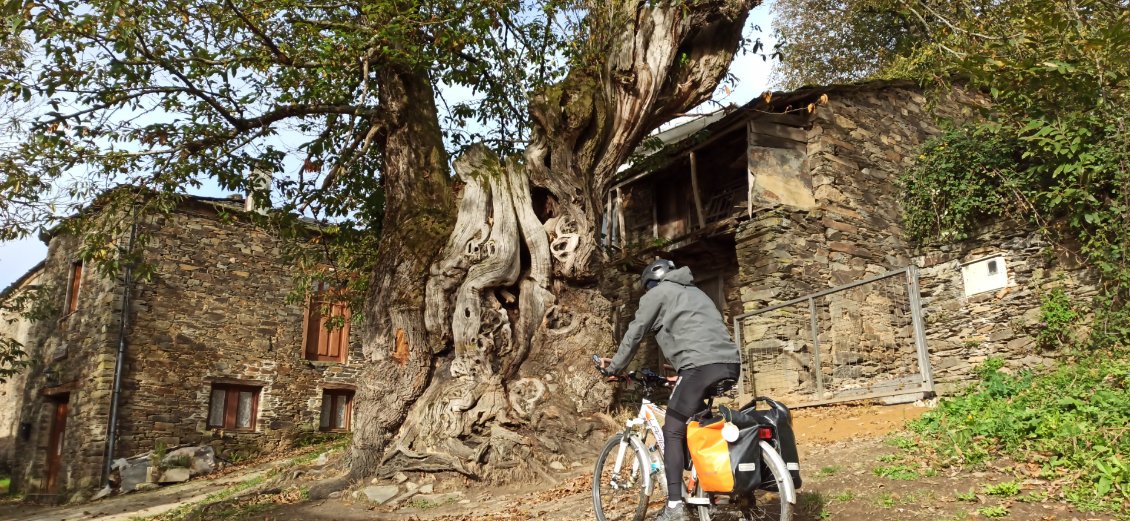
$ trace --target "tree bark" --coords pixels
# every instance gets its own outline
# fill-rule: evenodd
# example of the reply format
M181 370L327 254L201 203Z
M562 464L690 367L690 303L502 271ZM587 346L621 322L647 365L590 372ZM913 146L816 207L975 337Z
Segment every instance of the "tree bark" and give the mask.
M434 361L423 317L426 274L451 230L454 209L445 153L430 79L422 72L389 67L379 72L381 106L385 108L386 130L382 137L383 164L381 181L386 197L381 239L364 314L366 335L362 343L363 354L368 362L361 371L354 411L354 440L351 453L351 466L354 476L369 474L378 466L385 448L403 422L408 410L426 389L432 377Z
M382 72L381 104L392 108L385 146L384 181L388 200L379 261L367 307L366 365L357 402L353 457L354 476L387 475L398 470L453 471L484 480L543 476L546 461L573 458L589 449L576 442L604 424L598 417L586 417L609 406L612 389L591 368L590 353L609 351L613 344L608 303L593 286L598 274L601 196L636 146L656 126L708 98L724 75L735 51L747 14L758 0L709 0L686 3L622 0L589 13L588 63L531 100L532 139L521 160L502 160L484 147L473 147L454 163L463 188L455 222L435 107L426 79L408 73ZM549 191L552 203L542 222L533 208L531 185ZM408 344L408 356L391 356L399 342Z

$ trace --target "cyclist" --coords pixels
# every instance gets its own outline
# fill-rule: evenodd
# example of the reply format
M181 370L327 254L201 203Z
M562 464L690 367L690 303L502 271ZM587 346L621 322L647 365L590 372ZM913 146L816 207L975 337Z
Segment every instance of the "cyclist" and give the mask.
M665 475L668 486L668 503L655 519L659 521L682 521L688 519L683 499L682 475L685 464L685 448L688 418L706 408L705 400L710 386L723 379L737 379L740 371L740 356L738 348L732 340L721 315L712 300L694 285L692 273L688 267L676 268L671 260L658 259L647 266L640 277L645 290L634 318L627 330L614 358L601 360L605 374L615 374L624 370L637 351L640 342L648 332L654 332L663 355L675 368L678 376L669 401L663 429L666 449L664 455Z

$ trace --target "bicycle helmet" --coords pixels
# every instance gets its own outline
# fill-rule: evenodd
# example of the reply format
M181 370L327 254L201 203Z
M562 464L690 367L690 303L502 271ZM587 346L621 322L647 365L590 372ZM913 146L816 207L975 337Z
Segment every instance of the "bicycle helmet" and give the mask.
M675 269L675 265L672 261L665 259L657 259L647 266L644 270L641 276L641 284L645 290L649 290L661 281L669 271Z

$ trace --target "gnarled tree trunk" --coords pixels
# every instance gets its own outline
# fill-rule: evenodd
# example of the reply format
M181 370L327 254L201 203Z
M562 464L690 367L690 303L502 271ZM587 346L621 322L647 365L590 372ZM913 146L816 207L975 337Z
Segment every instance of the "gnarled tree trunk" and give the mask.
M386 110L386 129L383 135L384 164L381 181L387 197L377 264L371 277L371 293L366 301L363 352L368 363L362 370L354 410L354 437L351 466L355 475L372 472L379 464L382 451L394 437L407 412L430 384L435 362L424 323L424 294L428 268L443 245L453 220L453 198L447 171L447 156L444 150L430 78L417 71L388 68L380 72L380 103Z
M478 478L505 478L540 474L545 461L568 457L577 440L600 422L582 418L607 406L612 392L594 373L588 358L593 351L607 352L613 344L607 303L593 286L600 261L597 234L602 194L623 162L650 130L709 97L729 67L748 13L758 0L678 2L619 1L588 16L590 65L571 72L564 81L532 99L533 133L522 160L502 160L483 147L472 148L454 164L463 188L454 225L449 224L451 209L435 108L424 78L389 73L394 89L382 84L382 100L397 108L387 134L385 178L388 205L379 263L366 313L370 335L364 346L372 363L365 368L357 404L353 456L354 475L385 474L399 470L454 471ZM533 208L532 186L550 194L540 216ZM410 122L413 117L430 117L429 123Z

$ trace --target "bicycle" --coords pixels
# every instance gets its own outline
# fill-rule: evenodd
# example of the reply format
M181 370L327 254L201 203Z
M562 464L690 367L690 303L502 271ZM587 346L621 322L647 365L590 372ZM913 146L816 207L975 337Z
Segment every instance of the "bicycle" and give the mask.
M627 520L642 521L649 507L656 479L660 490L658 501L667 501L667 488L663 465L664 443L660 420L665 417L665 409L652 402L649 397L658 388L670 387L670 381L648 369L626 374L624 379L637 385L643 393L639 414L627 421L624 430L611 436L597 457L592 481L594 510L597 521ZM770 425L759 426L759 446L762 454L761 465L768 473L762 472L762 484L749 494L739 495L703 491L691 460L687 458L690 475L685 481L684 502L697 510L700 521L720 519L791 521L796 499L796 491L789 471L778 450L779 443ZM707 400L708 410L712 408L714 399L730 392L737 381L727 378L711 386ZM593 362L602 373L600 357L594 354Z

